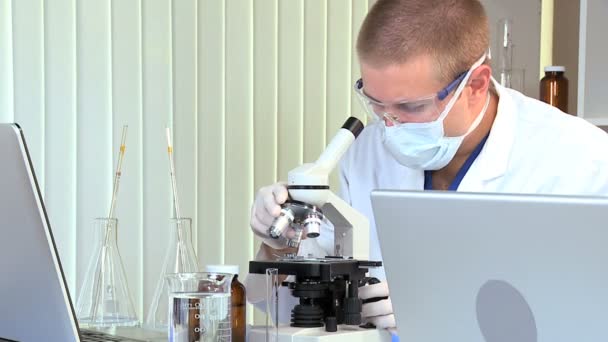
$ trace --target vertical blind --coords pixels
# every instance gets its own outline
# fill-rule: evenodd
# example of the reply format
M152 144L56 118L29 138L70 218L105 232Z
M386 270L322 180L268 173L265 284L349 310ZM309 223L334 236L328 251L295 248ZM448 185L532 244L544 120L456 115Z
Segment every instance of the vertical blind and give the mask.
M50 217L50 221L73 298L77 296L93 247L93 219L108 214L113 174L122 126L128 125L127 147L117 206L118 242L139 317L143 319L152 298L166 248L172 206L164 127L173 127L177 176L182 214L193 218L193 241L201 264L238 264L244 276L259 244L249 230L250 206L257 188L286 178L287 172L303 162L313 161L349 114L364 118L351 90L359 72L353 42L372 0L105 0L0 0L0 122L18 122L23 128Z

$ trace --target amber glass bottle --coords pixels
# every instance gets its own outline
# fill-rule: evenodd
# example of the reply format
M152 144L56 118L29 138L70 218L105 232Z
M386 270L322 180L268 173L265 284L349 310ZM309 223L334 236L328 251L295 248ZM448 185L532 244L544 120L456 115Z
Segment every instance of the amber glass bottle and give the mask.
M239 267L235 265L209 265L205 268L207 272L227 273L233 275L231 283L231 325L232 333L231 342L245 342L246 336L246 290L244 285L238 280Z
M540 100L560 109L564 112L568 114L568 80L564 75L565 71L565 67L561 66L549 66L545 68L545 77L542 78L540 82Z
M245 287L238 279L238 274L234 274L231 287L232 321L232 342L245 342L246 334L246 300ZM236 272L238 273L238 267Z

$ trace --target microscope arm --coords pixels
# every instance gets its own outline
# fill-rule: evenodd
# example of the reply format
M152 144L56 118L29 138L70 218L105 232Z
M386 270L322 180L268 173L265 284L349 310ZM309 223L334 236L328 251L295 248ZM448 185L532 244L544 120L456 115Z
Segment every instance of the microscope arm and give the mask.
M353 257L363 260L369 257L369 224L368 220L330 190L329 183L329 175L360 133L362 132L364 127L360 120L353 117L349 117L331 141L318 159L313 163L304 164L292 170L288 174L287 188L289 193L289 199L283 207L279 216L273 222L269 229L269 235L277 240L294 221L304 227L308 238L315 238L319 236L322 216L326 216L336 229L334 236L334 255ZM300 234L287 243L291 246L297 246L300 242ZM317 211L320 207L322 212ZM301 234L302 230L297 233Z
M354 209L342 199L332 192L328 191L327 203L322 207L325 216L334 225L334 255L339 256L350 256L360 260L367 260L369 257L369 219Z

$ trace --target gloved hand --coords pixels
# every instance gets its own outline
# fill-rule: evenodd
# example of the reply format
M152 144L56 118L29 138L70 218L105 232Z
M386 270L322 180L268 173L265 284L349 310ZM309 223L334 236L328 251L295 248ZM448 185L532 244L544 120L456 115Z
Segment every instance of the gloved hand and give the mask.
M262 238L265 244L275 249L283 249L287 247L287 241L294 236L294 229L286 229L282 236L278 239L274 239L269 236L268 231L274 220L281 213L281 206L288 198L288 192L285 183L279 182L272 185L261 188L256 195L256 197L251 209L251 214L250 225L254 234Z
M381 282L376 284L363 286L359 288L359 297L363 300L362 313L362 323L372 323L378 328L387 328L393 332L396 327L395 318L393 312L391 300L389 296L389 290L386 282Z

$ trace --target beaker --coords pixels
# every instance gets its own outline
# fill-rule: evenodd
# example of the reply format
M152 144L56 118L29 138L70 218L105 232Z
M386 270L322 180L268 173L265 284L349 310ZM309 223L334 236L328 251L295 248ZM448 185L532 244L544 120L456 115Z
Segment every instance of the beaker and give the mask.
M168 324L168 309L167 305L168 297L168 284L165 277L167 274L184 273L194 273L199 271L198 261L192 244L191 233L191 218L174 218L170 220L170 230L168 238L168 244L163 264L156 287L153 299L150 306L146 320L145 326L150 329L166 331Z
M138 326L139 322L135 311L124 268L117 244L117 219L111 218L99 218L94 221L95 237L95 245L80 293L77 300L76 309L79 324L84 327Z
M202 342L231 341L231 284L232 274L223 273L202 272L198 273L186 273L170 274L166 276L169 287L169 301L164 305L168 305L169 316L168 340L172 342Z

